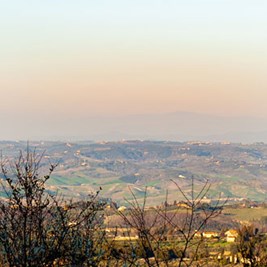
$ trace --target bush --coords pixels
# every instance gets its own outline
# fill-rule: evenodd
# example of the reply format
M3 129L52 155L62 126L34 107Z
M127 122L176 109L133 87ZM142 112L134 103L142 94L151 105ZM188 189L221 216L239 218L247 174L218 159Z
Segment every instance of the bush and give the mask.
M55 264L67 266L82 266L83 264L89 266L97 266L97 263L102 257L101 245L104 241L104 230L99 228L100 222L99 211L103 209L104 204L97 200L99 192L89 195L87 200L79 203L74 202L52 194L45 190L45 186L56 166L51 164L48 174L43 176L39 174L42 155L39 155L35 152L30 152L28 147L26 154L21 152L18 158L15 162L10 164L2 159L1 168L4 179L2 179L2 186L7 198L0 203L0 243L3 262L9 266L52 266Z

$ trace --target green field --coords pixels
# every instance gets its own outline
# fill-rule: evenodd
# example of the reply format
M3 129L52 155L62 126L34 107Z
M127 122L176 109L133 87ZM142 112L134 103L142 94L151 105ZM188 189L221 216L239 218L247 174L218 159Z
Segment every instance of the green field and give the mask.
M225 207L223 211L223 215L224 214L231 217L233 219L240 221L246 221L250 222L254 220L259 220L263 218L261 217L267 216L267 208L261 208L263 207L257 208L229 208Z

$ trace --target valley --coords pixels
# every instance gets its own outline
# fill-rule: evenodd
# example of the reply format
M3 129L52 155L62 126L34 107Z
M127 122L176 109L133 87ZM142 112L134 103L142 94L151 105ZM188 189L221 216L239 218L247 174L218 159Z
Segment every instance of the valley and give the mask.
M135 141L107 142L78 142L74 143L60 142L30 142L29 147L37 153L43 153L42 169L46 172L49 163L58 164L56 169L48 183L48 189L72 198L85 198L89 192L97 190L100 186L102 190L102 197L111 199L120 203L131 196L130 189L141 200L147 190L149 204L159 204L164 202L168 191L168 201L178 200L182 198L174 182L178 183L185 191L190 190L191 178L194 177L196 191L207 181L212 185L207 197L208 199L221 198L227 198L231 201L238 201L244 199L249 199L257 201L265 201L267 194L267 145L260 143L251 144L229 143L189 142L145 141L133 140ZM0 146L3 157L9 160L16 158L21 150L26 150L27 142L17 142L1 141Z

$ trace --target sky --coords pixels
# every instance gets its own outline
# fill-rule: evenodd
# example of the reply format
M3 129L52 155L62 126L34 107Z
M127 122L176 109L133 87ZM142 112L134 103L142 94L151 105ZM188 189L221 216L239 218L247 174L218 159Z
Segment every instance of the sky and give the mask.
M54 135L52 128L60 121L66 125L69 119L81 120L90 117L97 117L146 114L160 114L184 111L225 116L247 116L267 118L267 76L267 1L263 0L96 0L0 0L0 118L5 129L1 131L0 138L29 138L40 135L37 130L33 136L28 128L39 127L41 119L43 123L42 131L46 135ZM79 135L79 131L71 133Z

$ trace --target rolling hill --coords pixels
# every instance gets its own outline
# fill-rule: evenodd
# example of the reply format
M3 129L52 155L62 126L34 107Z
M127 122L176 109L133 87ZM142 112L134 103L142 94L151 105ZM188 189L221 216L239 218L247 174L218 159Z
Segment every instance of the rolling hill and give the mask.
M93 190L97 189L101 186L103 190L102 197L111 198L119 202L123 202L125 198L131 198L130 190L139 198L143 198L146 188L150 204L158 204L164 201L168 191L168 200L182 199L172 179L176 182L187 192L190 187L192 177L194 177L196 191L208 180L212 186L207 198L215 198L219 195L233 199L247 198L260 201L265 200L267 195L267 145L263 143L257 143L248 145L237 143L184 142L150 141L137 141L105 142L78 142L74 143L58 142L34 142L30 144L31 149L35 148L38 153L45 151L40 172L45 173L50 162L59 163L49 182L49 190L60 192L68 197L83 198ZM19 150L25 150L28 143L22 142L1 141L0 148L4 158L14 159L18 154Z

